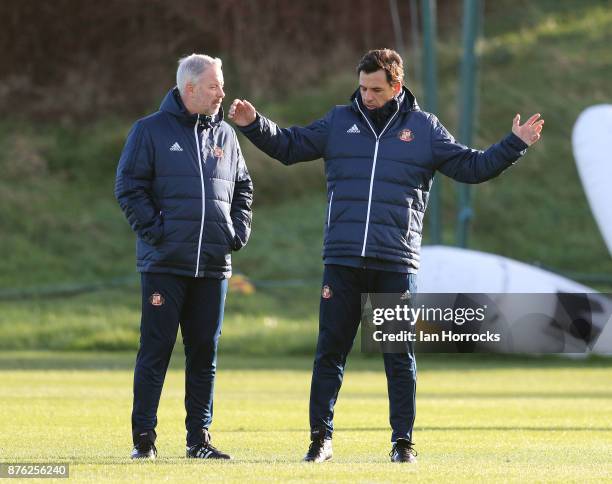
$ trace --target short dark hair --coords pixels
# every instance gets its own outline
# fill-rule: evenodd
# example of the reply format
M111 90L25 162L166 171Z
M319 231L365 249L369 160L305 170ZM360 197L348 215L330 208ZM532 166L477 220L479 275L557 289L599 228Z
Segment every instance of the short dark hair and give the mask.
M403 83L404 74L402 57L395 51L391 49L378 49L371 50L364 55L357 66L357 74L359 75L362 71L369 74L383 69L386 73L387 81L391 84L398 82Z

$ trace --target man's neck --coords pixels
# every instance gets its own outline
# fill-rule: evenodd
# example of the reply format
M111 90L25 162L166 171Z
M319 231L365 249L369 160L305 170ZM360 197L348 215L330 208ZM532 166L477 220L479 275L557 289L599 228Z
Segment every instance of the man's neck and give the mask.
M397 109L398 103L402 101L396 95L379 108L376 108L371 110L367 110L369 118L372 120L375 126L376 130L380 133L391 117Z

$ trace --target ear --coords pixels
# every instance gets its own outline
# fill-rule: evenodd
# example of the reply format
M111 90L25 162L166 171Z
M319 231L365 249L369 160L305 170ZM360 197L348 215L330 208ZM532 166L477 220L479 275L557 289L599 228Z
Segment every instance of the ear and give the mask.
M392 85L395 97L396 96L401 92L402 86L401 82L397 82L393 84Z

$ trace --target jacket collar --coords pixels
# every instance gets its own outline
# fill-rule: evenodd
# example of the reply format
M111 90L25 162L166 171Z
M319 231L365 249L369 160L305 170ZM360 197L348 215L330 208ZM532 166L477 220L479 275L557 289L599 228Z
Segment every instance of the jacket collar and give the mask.
M405 86L402 86L402 92L395 98L400 102L399 111L402 112L407 112L411 111L420 110L420 108L413 93ZM359 89L357 89L350 98L352 102L351 106L355 111L359 111L357 104L364 110L366 109L362 101Z
M195 115L188 112L183 103L177 87L175 86L174 88L170 89L164 98L160 106L160 111L167 112L177 117L182 122L186 124L195 124L198 119L198 115ZM218 125L224 118L224 112L221 106L217 114L212 116L199 115L200 122L212 126Z

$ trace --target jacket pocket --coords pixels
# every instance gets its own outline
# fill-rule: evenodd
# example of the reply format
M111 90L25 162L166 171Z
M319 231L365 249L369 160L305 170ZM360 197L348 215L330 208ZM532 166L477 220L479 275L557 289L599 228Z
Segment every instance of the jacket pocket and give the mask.
M158 246L162 242L164 234L164 227L163 212L159 211L158 217L156 219L153 225L142 233L142 238L150 245L154 246Z
M232 224L230 228L231 234L230 246L232 250L232 251L236 251L240 250L243 246L241 239L238 236Z
M330 196L330 197L328 205L327 224L328 228L330 226L331 216L332 207L333 201L333 196L334 192L332 190Z
M226 237L226 241L229 248L232 251L238 250L240 248L238 246L240 242L237 236L232 222L227 222L224 226L223 230Z

